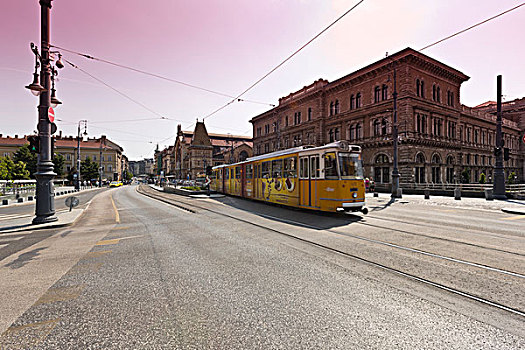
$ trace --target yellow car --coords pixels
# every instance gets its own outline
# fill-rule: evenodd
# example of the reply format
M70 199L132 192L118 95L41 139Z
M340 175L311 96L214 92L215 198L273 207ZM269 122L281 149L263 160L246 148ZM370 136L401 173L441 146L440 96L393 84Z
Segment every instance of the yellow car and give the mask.
M119 181L112 181L109 185L110 189L112 187L118 187L123 186L123 183Z

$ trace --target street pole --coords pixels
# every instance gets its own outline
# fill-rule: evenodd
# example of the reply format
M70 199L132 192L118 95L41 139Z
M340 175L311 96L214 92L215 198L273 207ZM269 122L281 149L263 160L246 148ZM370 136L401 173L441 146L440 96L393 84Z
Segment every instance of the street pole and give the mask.
M75 185L75 189L80 190L80 168L81 164L80 153L80 122L78 123L77 140L77 180Z
M99 187L102 187L102 136L100 140L99 158ZM105 137L104 139L104 145L105 143Z
M397 90L396 71L395 62L393 62L393 83L394 87L393 96L394 111L393 112L393 160L392 183L392 192L391 197L396 198L400 197L399 193L399 177L400 177L398 169L398 133L397 110Z
M497 113L496 136L496 150L495 154L496 162L494 170L493 185L493 195L495 199L507 199L505 192L505 176L503 168L503 149L502 124L501 102L502 96L502 76L498 74L497 79Z
M48 117L48 112L50 105L50 65L49 52L50 30L50 18L51 0L40 0L41 14L41 79L42 85L45 90L41 93L38 108L39 120L37 128L40 145L40 151L37 162L37 170L35 174L36 182L36 199L35 216L32 221L33 224L40 224L59 220L55 215L53 179L56 175L52 162L51 145L51 123Z

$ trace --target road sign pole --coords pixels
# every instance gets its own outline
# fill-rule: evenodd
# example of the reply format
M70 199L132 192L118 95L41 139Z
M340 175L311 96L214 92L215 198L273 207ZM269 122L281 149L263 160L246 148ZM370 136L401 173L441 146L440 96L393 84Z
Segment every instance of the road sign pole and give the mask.
M37 162L37 172L35 173L36 183L36 199L35 216L33 220L33 224L38 224L56 221L58 220L55 214L53 179L56 175L52 161L51 146L51 123L49 119L50 97L50 60L49 56L50 26L50 18L51 0L40 0L41 14L41 79L42 85L45 90L40 94L40 102L38 108L39 113L38 130L38 136L40 140L40 151Z

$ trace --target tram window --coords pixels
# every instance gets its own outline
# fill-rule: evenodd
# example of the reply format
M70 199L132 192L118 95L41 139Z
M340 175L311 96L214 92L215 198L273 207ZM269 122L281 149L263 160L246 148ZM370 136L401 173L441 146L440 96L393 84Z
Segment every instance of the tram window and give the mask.
M248 164L247 166L246 164L246 178L248 179L252 179L253 175L253 166L252 164Z
M311 178L320 178L320 169L319 156L315 156L310 158L310 174Z
M324 155L324 160L325 178L338 178L337 165L336 157L335 152L329 152Z
M236 179L240 179L241 177L241 168L242 167L239 166L235 167L235 177Z
M226 168L225 171L224 176L225 174L224 178L227 180L230 178L229 174L230 170Z
M274 178L278 178L282 177L282 163L283 163L282 159L280 159L272 161L272 177Z
M269 175L271 167L271 162L269 161L267 161L262 163L262 167L261 172L262 178L268 178L270 174Z
M305 157L300 159L300 177L303 178L308 178L308 157Z
M363 179L363 173L362 164L360 158L358 154L345 153L341 152L339 155L340 172L343 179L354 179L358 178Z
M284 177L295 177L297 176L296 169L296 158L294 157L284 158Z

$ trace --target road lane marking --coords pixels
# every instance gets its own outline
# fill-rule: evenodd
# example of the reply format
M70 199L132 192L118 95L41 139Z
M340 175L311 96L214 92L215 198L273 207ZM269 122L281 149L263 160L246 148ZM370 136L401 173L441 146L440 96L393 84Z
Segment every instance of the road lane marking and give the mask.
M110 240L103 240L96 243L95 246L110 245L114 244L118 244L120 240L121 239L112 239Z
M76 285L72 286L55 288L51 288L46 291L34 305L47 304L56 302L61 301L66 301L70 300L75 299L81 294L85 287L85 285Z
M120 220L119 213L114 202L113 197L112 195L110 196L113 207L114 208L115 216L116 223L120 223Z
M118 227L112 228L112 230L123 230L131 228L128 226L120 226Z
M60 318L51 320L27 324L25 325L10 327L0 336L0 349L27 349L35 347L40 342L53 330L60 320Z
M524 219L525 217L525 215L519 215L517 216L502 218L502 220L513 220Z

